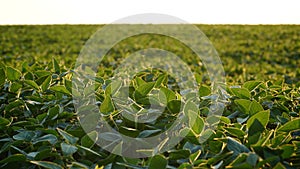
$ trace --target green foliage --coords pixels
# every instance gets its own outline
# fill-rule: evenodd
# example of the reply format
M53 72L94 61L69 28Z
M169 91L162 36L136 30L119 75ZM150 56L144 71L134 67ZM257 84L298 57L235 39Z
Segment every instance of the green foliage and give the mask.
M191 50L177 41L160 36L143 35L129 38L114 46L99 66L94 86L85 88L82 93L76 93L78 87L72 84L75 60L83 44L96 29L96 25L84 26L1 26L0 63L0 168L47 168L51 169L74 168L197 168L300 168L300 152L300 73L299 26L238 26L198 25L213 43L220 55L226 72L227 90L222 92L226 95L225 108L222 116L214 116L207 118L212 101L211 84L205 68ZM119 132L130 137L146 138L157 135L169 129L182 110L188 117L189 125L177 133L186 135L178 145L168 151L148 158L132 159L111 154L98 146L94 141L101 137L114 142L117 136L110 133L99 133L93 128L87 133L82 129L73 105L72 96L88 95L95 92L100 111L110 126ZM122 82L109 80L116 66L128 55L145 47L150 48L163 48L180 56L190 67L199 86L199 105L194 104L191 100L184 100L176 79L165 71L153 69L146 69L140 72L131 80L128 90L122 89ZM115 101L115 97L121 97L127 93L132 102L124 104ZM100 117L96 114L92 114L85 119L90 122ZM98 106L81 106L81 111L88 111ZM135 113L120 113L118 106ZM146 123L137 123L135 119L147 119ZM213 123L216 130L208 129L209 123ZM117 146L116 151L121 149ZM162 107L162 110L155 110Z

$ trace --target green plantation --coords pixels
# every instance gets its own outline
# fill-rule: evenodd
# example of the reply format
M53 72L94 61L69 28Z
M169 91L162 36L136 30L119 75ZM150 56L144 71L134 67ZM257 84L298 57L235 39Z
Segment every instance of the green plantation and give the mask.
M192 50L177 40L165 36L145 34L125 39L111 48L99 65L92 90L95 95L99 109L110 126L124 135L135 138L145 138L157 135L167 130L176 120L178 114L183 106L193 123L177 133L186 133L185 137L175 146L168 151L144 158L131 158L120 156L105 150L93 141L99 137L103 137L108 141L114 142L114 137L93 131L85 132L78 119L78 115L74 107L73 97L78 95L76 86L71 82L76 73L76 60L84 44L102 26L96 25L45 25L43 26L0 26L0 168L47 168L51 169L70 168L74 169L84 168L119 169L132 168L136 169L185 168L264 168L287 169L300 168L300 26L292 25L263 26L211 25L197 25L206 35L217 50L224 67L226 84L220 84L224 87L223 96L224 110L221 116L208 116L214 95L211 89L211 83L205 66ZM177 79L163 70L149 68L137 73L130 81L128 97L135 103L127 107L129 111L149 108L155 102L164 105L165 109L154 122L137 123L124 117L112 98L115 93L123 89L111 81L114 72L126 57L135 52L146 48L160 48L174 53L188 65L198 86L197 90L199 105L183 101ZM215 123L215 130L205 130L206 123ZM92 92L87 88L81 91L86 96ZM88 110L89 106L81 108Z

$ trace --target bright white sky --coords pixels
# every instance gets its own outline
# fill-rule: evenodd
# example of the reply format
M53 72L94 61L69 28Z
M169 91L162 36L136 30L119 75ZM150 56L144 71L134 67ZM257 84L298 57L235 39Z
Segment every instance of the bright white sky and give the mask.
M0 0L0 24L76 24L97 24L110 23L127 16L144 13L159 13L171 15L177 17L190 23L219 24L300 24L300 1L296 0L179 0L181 1L173 0L94 0Z

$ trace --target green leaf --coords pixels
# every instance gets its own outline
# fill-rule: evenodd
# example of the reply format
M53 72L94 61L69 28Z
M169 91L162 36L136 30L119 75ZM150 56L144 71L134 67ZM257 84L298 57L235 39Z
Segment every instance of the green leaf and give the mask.
M7 67L7 76L8 80L13 81L18 80L21 76L22 75L20 71L11 67Z
M24 80L24 83L32 87L37 90L39 90L39 86L36 84L37 83L31 80Z
M46 135L45 135L41 137L37 138L33 140L32 144L36 144L37 143L46 141L50 143L51 144L55 144L57 141L57 137L52 134L48 134Z
M165 83L166 82L168 77L167 74L163 74L159 75L159 77L157 79L154 87L158 87Z
M251 95L248 89L244 88L231 88L231 90L233 94L241 99L250 99Z
M50 87L50 91L51 90L55 92L58 92L70 95L72 94L67 90L65 86L61 85L59 85L57 86Z
M61 142L61 148L64 155L67 156L74 154L78 149L77 147L63 142L62 144Z
M3 117L0 117L0 126L5 126L11 123L10 122L8 119L7 119Z
M283 153L281 155L282 158L285 159L289 159L293 154L295 150L295 146L293 145L283 145L284 146L281 146L282 151L283 149Z
M265 129L265 128L256 118L250 127L248 131L248 143L251 144L255 144L259 141L261 134Z
M159 101L164 104L167 104L169 101L177 99L176 98L176 94L171 90L165 87L161 87L159 91Z
M250 113L249 112L249 107L251 103L251 102L250 100L242 99L238 99L234 100L234 103L237 105L241 112L245 113L246 114Z
M181 150L172 150L168 152L169 154L169 159L172 160L185 159L189 157L190 155L190 151L185 149L186 150L182 149L179 149Z
M60 72L60 67L58 63L54 57L52 58L53 68L56 74L59 74Z
M46 91L49 87L50 86L52 77L50 76L48 76L42 84L41 87L42 91Z
M103 156L98 153L88 148L78 145L77 146L78 148L86 151L87 152L88 152L97 156L101 157Z
M6 78L5 73L5 72L1 67L0 72L0 85L1 87L4 83Z
M58 117L60 109L58 105L54 105L56 106L50 108L47 113L47 118L49 119L54 120Z
M242 130L234 127L226 127L225 130L226 130L231 134L237 137L243 137L247 134Z
M250 105L249 112L250 116L251 116L259 112L264 110L261 104L260 105L257 101L253 100Z
M250 127L253 123L256 118L265 128L268 122L269 122L270 110L263 110L265 111L261 111L257 113L250 117L247 121L247 128L249 129Z
M73 136L70 134L58 128L57 129L57 130L62 137L69 143L71 144L75 144L78 140L78 138Z
M298 119L294 119L286 123L277 130L279 131L290 132L295 130L299 130L300 128L300 118L296 118Z
M147 96L147 94L149 94L153 88L155 84L155 82L150 82L143 84L137 88L134 95L136 100L143 98Z
M95 131L93 131L87 134L83 137L82 137L81 141L81 145L85 147L91 148L95 143L96 142L98 137L98 133Z
M26 156L22 154L15 154L8 156L8 157L0 161L0 163L4 163L19 162L26 161Z
M199 150L189 156L189 159L190 163L194 163L198 158L201 154L201 150Z
M211 94L211 88L210 87L205 85L201 85L199 89L199 95L200 97L207 96Z
M45 161L29 161L32 163L39 166L43 167L47 169L62 169L64 168L59 165L53 162Z
M155 130L143 130L143 131L139 133L138 137L140 138L144 138L148 137L153 134L161 132L161 129L157 129Z
M233 151L234 154L237 155L241 153L245 153L243 152L247 153L251 151L245 146L234 139L229 137L227 137L227 148L229 151Z
M17 140L28 141L28 142L32 140L35 135L35 132L31 131L21 131L21 132L13 136L14 139Z
M146 83L141 77L136 77L135 80L137 86L140 86Z
M258 81L248 81L243 84L243 88L246 88L250 91L254 90L255 88L259 86L262 82Z
M71 167L70 165L70 169L88 169L90 168L86 165L78 162L72 162Z
M256 154L252 152L250 153L249 154L246 160L247 163L254 167L255 165L256 167L257 162L259 158L260 157Z
M10 91L11 92L15 93L19 91L18 90L22 88L22 85L21 84L17 82L14 82L11 84Z
M114 106L111 98L109 98L111 97L107 95L102 103L101 102L100 108L100 112L104 114L104 115L108 115L112 112L114 111Z
M147 169L165 169L168 163L167 159L164 157L160 155L155 155L157 156L152 157L150 161L149 168Z
M286 169L286 168L282 163L278 162L274 167L273 169Z
M181 101L179 100L171 100L171 101L167 103L167 107L171 113L176 113L180 112L181 106Z
M114 96L119 91L122 86L122 81L118 80L116 80L112 81L106 88L105 91L105 95L108 96ZM93 85L92 87L94 88Z
M198 113L190 110L188 112L189 123L190 127L195 135L198 136L199 136L203 129L204 129L204 125L205 125L203 120L199 115Z

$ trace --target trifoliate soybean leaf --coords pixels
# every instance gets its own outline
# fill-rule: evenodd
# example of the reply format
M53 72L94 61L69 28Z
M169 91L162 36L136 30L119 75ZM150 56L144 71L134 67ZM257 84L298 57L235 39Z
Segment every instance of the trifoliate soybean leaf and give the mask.
M150 163L148 169L165 169L168 163L167 159L164 157L160 155L155 155L157 156L152 157L150 161Z
M47 161L29 161L32 163L39 166L43 167L47 169L63 169L63 167L62 167L56 163Z
M7 76L8 80L13 81L18 80L21 76L22 75L20 71L16 69L11 67L7 67Z
M60 67L58 63L54 57L52 58L53 68L55 73L58 74L60 73Z
M52 79L50 75L49 75L42 84L41 87L42 91L46 91L49 87L51 83L51 79Z
M12 155L11 155L7 157L0 161L1 165L3 163L20 162L26 161L26 156L22 154L14 154Z
M50 87L50 91L51 90L55 92L58 92L70 95L72 94L67 90L65 86L61 85L59 85L57 86Z
M97 140L98 136L98 133L95 131L93 131L89 133L85 135L85 136L81 138L81 145L85 147L89 148L93 146Z
M234 100L234 102L238 107L240 111L246 114L247 114L249 113L249 109L251 102L250 100L242 99L236 99L238 100Z
M64 155L67 156L74 154L78 149L77 147L66 143L61 143L61 148Z
M298 119L294 119L286 123L277 130L279 131L290 132L296 130L300 130L300 118L296 118Z
M261 111L257 113L250 117L247 121L247 128L249 129L250 127L253 123L256 118L264 127L265 127L269 121L270 114L270 110L263 110L265 111Z
M39 86L36 84L37 83L31 80L24 80L24 83L32 87L37 90L39 90Z
M78 140L78 138L73 136L65 131L61 130L62 129L57 128L57 130L62 137L69 143L71 144L75 144Z
M251 116L259 112L264 110L261 104L259 103L255 100L253 100L250 105L249 112L250 116Z
M100 108L100 112L105 115L108 115L114 111L114 106L111 98L109 97L111 96L106 96L103 102L101 103Z
M4 83L6 78L5 73L5 72L1 67L0 72L0 85L1 87Z
M51 144L55 144L57 141L57 137L52 134L48 134L46 135L45 135L41 137L35 138L32 142L32 144L36 144L37 143L46 141L50 143Z
M243 84L243 88L245 88L249 90L250 91L254 90L255 88L259 86L262 82L258 81L248 81Z

